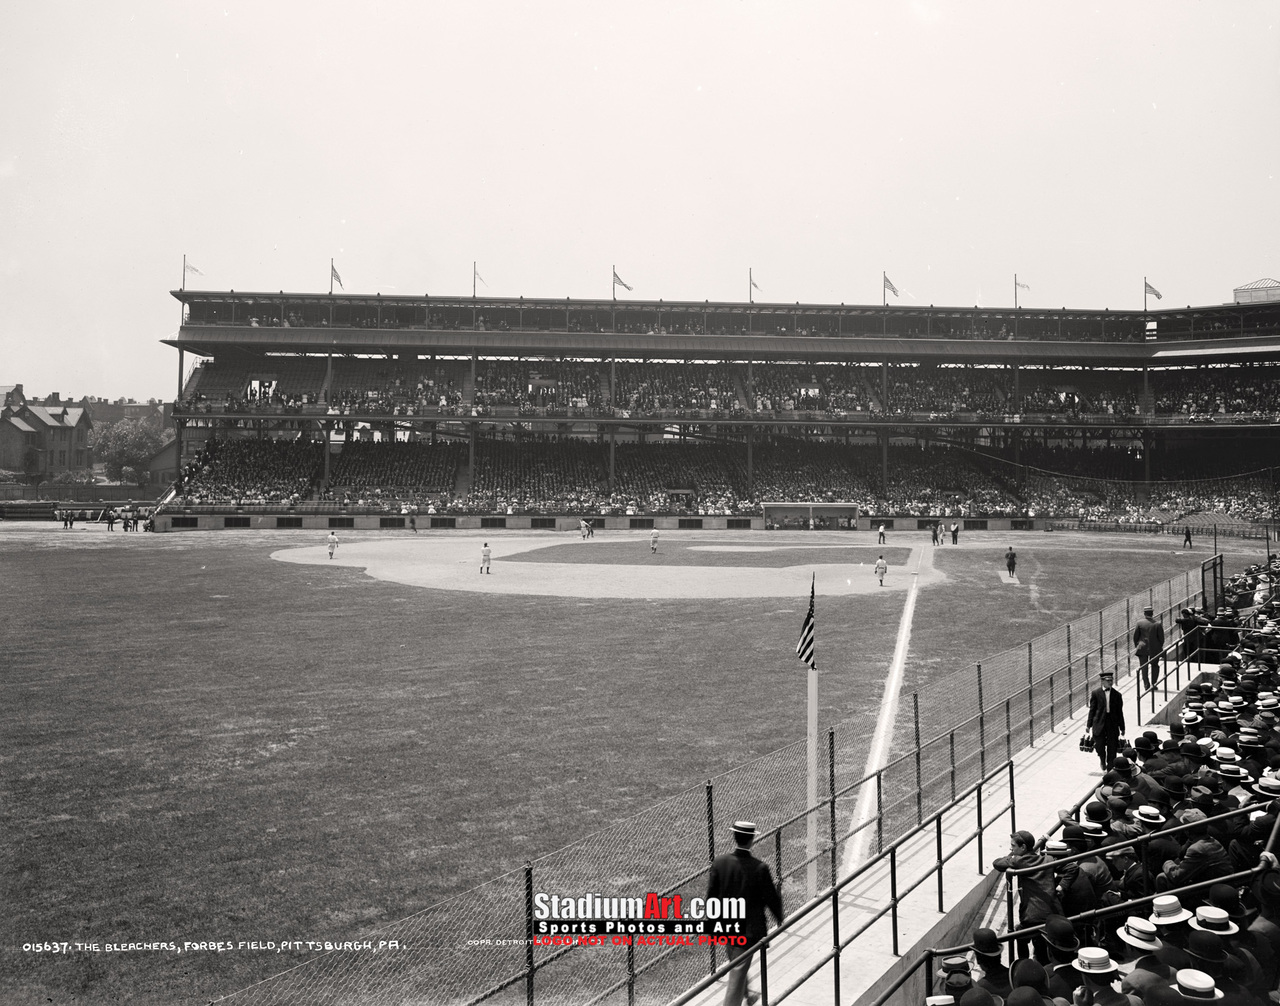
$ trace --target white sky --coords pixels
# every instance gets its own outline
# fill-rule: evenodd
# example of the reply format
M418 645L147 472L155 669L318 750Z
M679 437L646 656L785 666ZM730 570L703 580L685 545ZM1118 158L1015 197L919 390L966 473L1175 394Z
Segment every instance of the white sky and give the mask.
M1280 273L1280 6L1273 2L1025 3L514 3L40 3L0 0L0 384L23 383L28 393L173 398L178 354L157 342L176 333L183 253L203 274L189 288L325 292L331 255L350 293L469 294L474 259L491 295L609 297L611 264L642 299L745 299L752 266L762 300L879 304L883 269L902 291L901 304L1011 305L1016 271L1024 306L1141 308L1143 275L1165 294L1162 306L1229 302L1233 286Z

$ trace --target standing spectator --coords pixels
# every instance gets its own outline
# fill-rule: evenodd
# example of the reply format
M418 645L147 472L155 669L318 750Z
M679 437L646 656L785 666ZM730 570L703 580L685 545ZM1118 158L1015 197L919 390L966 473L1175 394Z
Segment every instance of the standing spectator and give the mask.
M1148 689L1153 686L1157 673L1157 663L1164 648L1164 627L1154 619L1154 610L1152 606L1145 606L1143 612L1143 617L1134 628L1133 639L1135 654L1140 659L1140 680L1143 688Z
M728 957L738 963L729 973L724 1006L740 1006L745 995L749 1002L754 998L747 991L748 972L754 951L747 949L767 935L766 908L780 924L782 917L782 900L767 864L753 856L750 851L756 835L756 825L749 821L735 821L731 830L735 845L733 852L716 858L711 865L707 891L707 898L740 898L745 901L746 913L744 932L747 947L730 945L726 949Z
M1101 686L1091 694L1089 711L1088 728L1093 733L1095 749L1100 759L1102 769L1105 773L1110 767L1117 754L1120 738L1125 732L1122 695L1112 687L1114 676L1112 672L1105 671L1100 674Z
M117 514L114 508L107 510L106 520L109 533L114 530L114 526L117 519Z
M1037 849L1034 837L1029 831L1019 831L1011 835L1009 855L995 860L992 866L1001 873L1011 868L1020 870L1031 868L1033 872L1018 876L1019 929L1040 925L1051 915L1061 914L1061 907L1053 893L1055 882L1052 866Z

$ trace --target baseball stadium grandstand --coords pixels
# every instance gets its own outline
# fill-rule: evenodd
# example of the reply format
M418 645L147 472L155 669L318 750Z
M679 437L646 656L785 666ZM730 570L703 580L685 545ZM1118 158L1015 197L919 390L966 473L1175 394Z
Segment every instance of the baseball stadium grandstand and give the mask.
M968 529L1032 529L1065 520L1246 525L1276 516L1275 460L1280 433L1280 303L1264 301L1156 311L1120 311L364 296L180 290L184 323L169 344L178 350L177 448L181 475L156 516L156 529L235 527L396 527L419 513L439 527L553 527L585 517L604 527L855 527L893 519L960 518Z

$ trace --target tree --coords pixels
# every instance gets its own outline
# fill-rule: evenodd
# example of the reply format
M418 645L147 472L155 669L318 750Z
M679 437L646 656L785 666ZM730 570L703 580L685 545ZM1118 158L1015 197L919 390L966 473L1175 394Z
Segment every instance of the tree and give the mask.
M157 423L140 420L125 420L107 426L95 427L92 439L95 459L104 463L105 471L108 478L118 482L129 481L141 487L147 484L150 458L173 437L172 431L162 430Z

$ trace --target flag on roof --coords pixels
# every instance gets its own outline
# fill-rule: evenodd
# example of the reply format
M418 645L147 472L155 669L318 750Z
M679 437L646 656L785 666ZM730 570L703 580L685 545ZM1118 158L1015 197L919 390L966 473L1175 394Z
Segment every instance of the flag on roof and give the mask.
M615 269L613 272L613 282L615 286L619 285L623 286L626 290L631 291L633 288L619 277Z
M1030 290L1029 285L1019 280L1015 280L1016 287L1026 290Z
M796 647L797 656L812 669L816 671L815 640L815 601L816 573L811 584L811 592L809 608L803 623L799 640Z
M751 288L758 290L761 289L754 279L749 271L749 280Z
M1158 299L1162 299L1162 294L1148 282L1144 280L1145 293L1152 295Z
M186 273L201 276L205 275L196 267L189 263L184 263L184 268Z
M899 292L897 288L885 274L883 280L885 289L897 296L899 296Z
M484 279L482 275L478 273L478 268L473 263L473 268L474 278L487 287L487 283Z
M340 287L344 290L346 290L341 277L331 261L331 279L337 282Z

